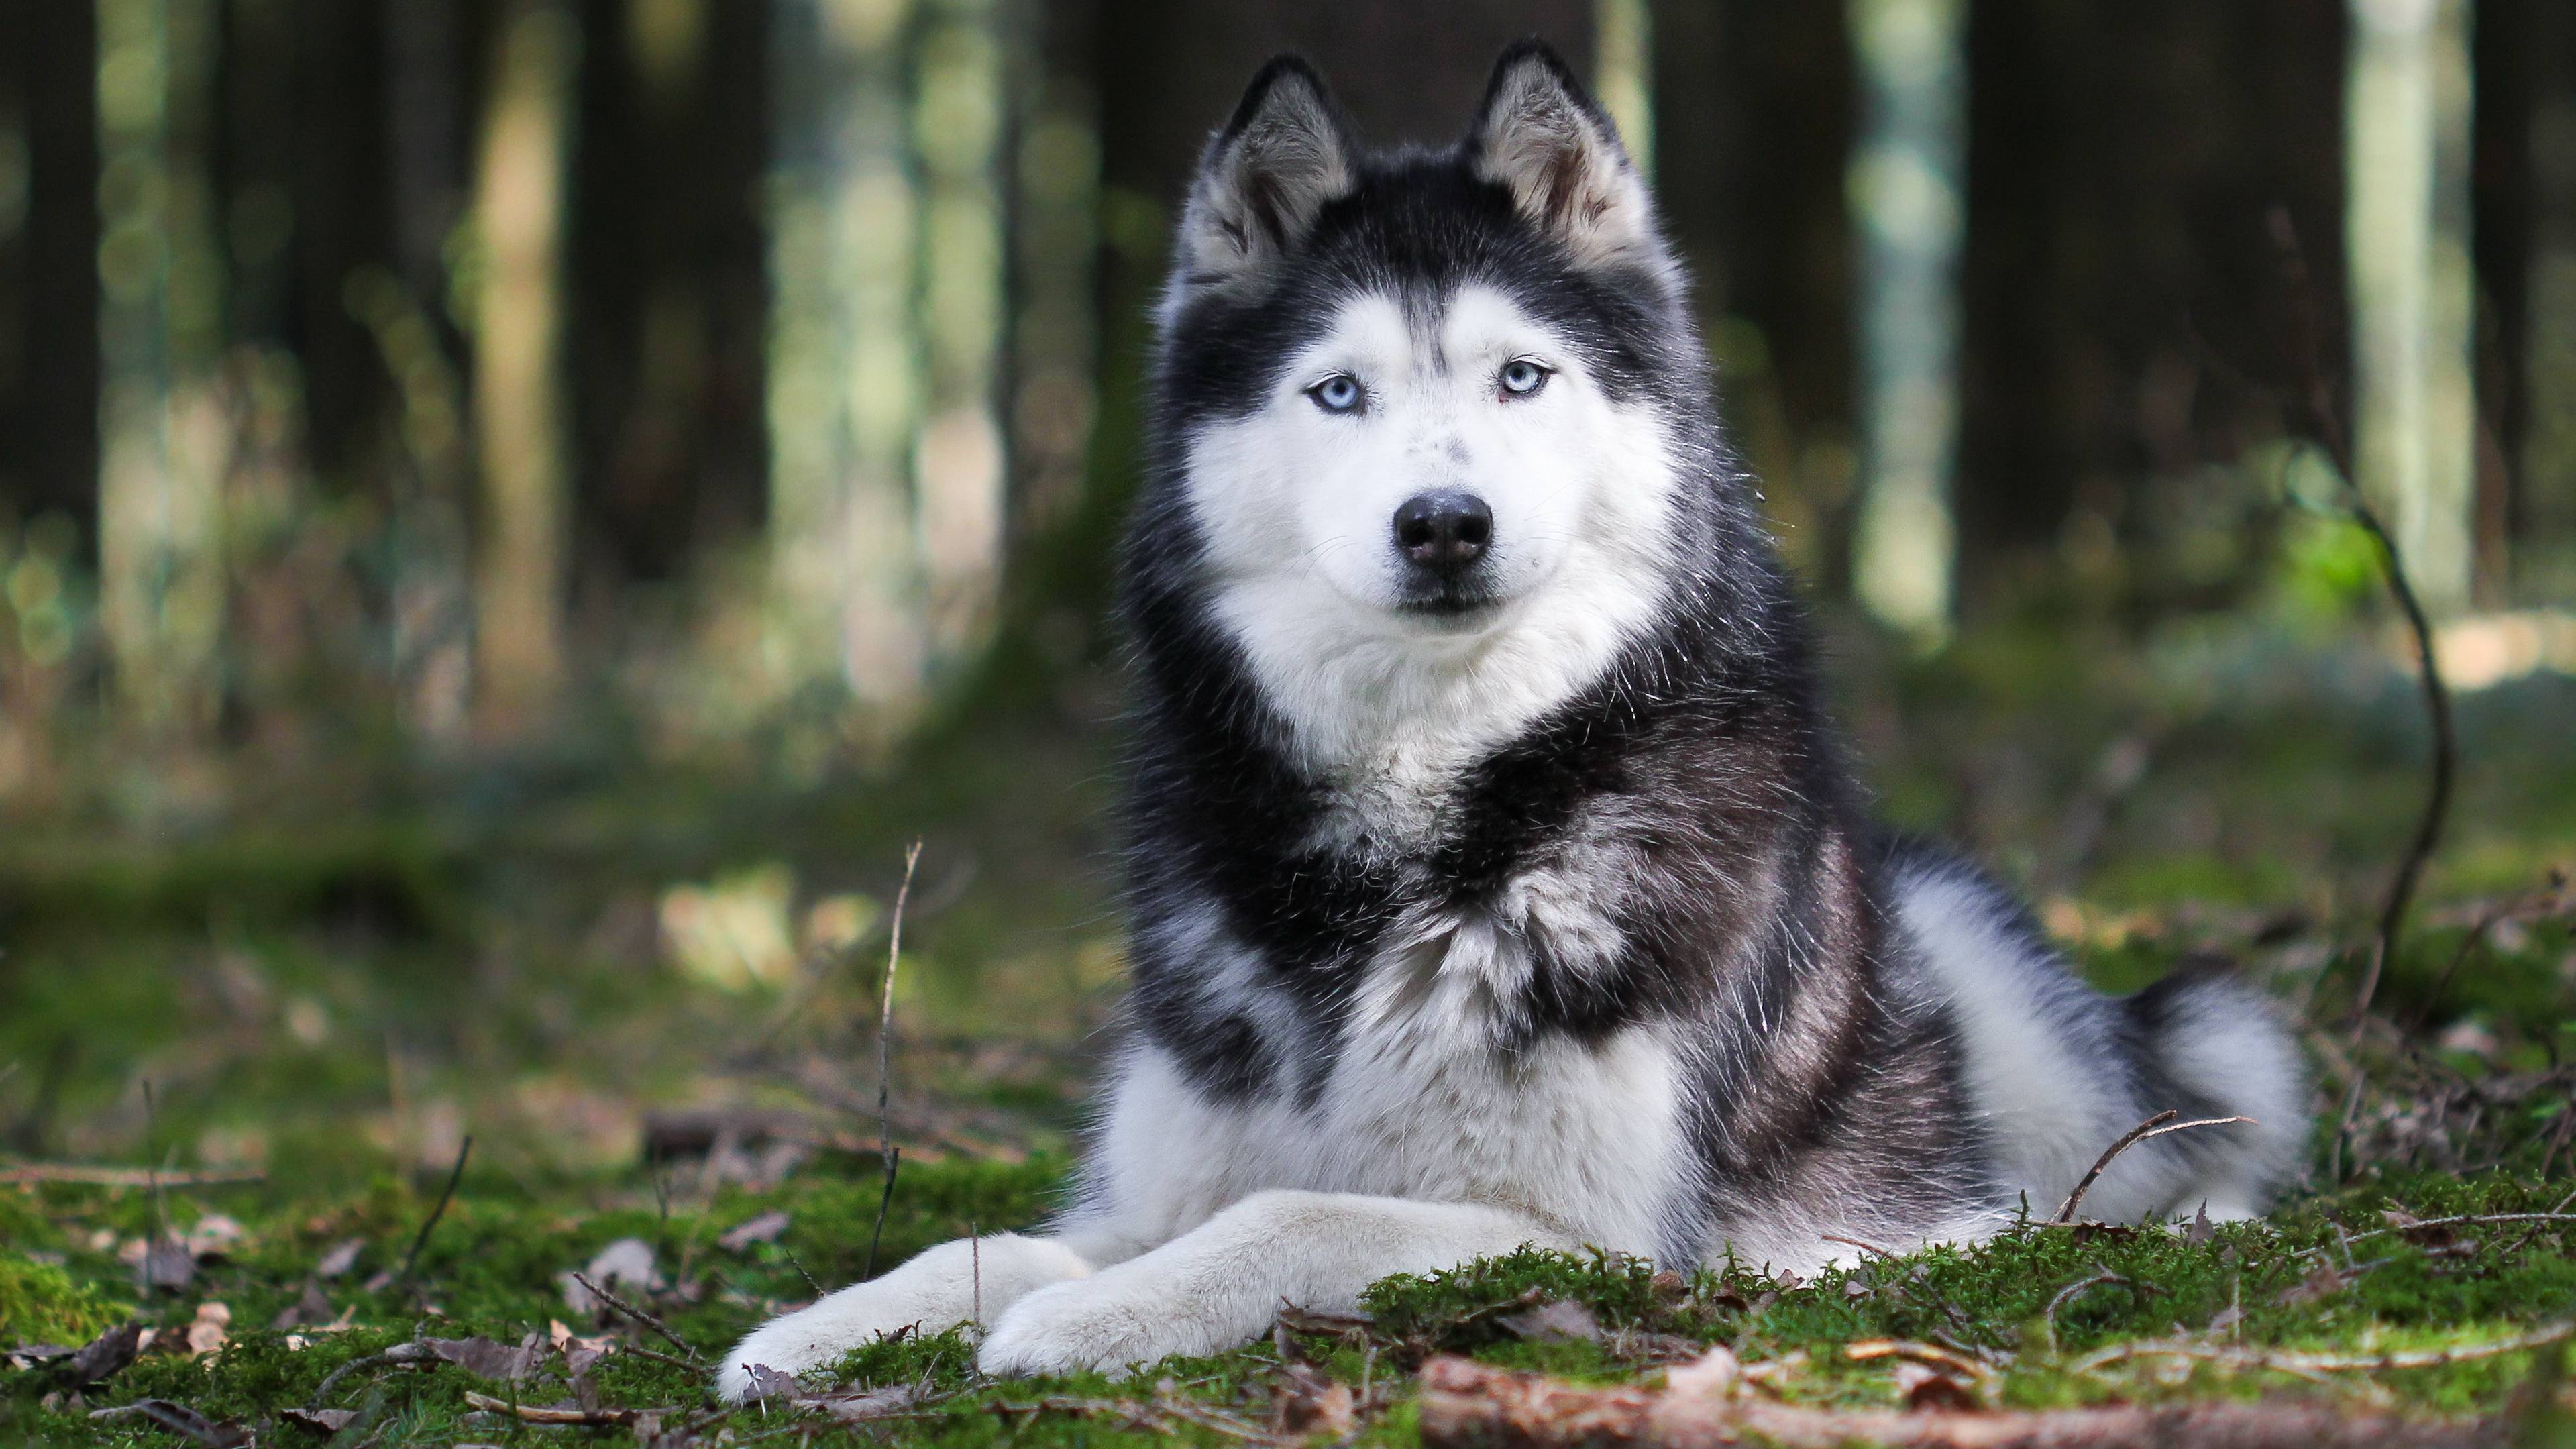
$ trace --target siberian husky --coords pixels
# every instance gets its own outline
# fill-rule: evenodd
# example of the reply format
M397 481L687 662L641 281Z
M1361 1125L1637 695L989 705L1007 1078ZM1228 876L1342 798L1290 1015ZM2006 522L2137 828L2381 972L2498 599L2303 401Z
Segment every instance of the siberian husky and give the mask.
M1123 558L1123 619L1134 649L1136 748L1126 815L1134 988L1094 1143L1067 1210L1041 1233L953 1242L757 1329L727 1359L719 1388L743 1396L755 1365L798 1374L886 1333L980 1322L980 1366L994 1375L1121 1368L1253 1339L1285 1305L1346 1311L1373 1280L1535 1246L1813 1271L1856 1250L1970 1240L2059 1203L2107 1145L2155 1110L2255 1120L2152 1139L2116 1158L2083 1203L2094 1217L2257 1214L2301 1160L2306 1096L2296 1050L2260 995L2215 973L2186 973L2119 1000L2080 985L2010 898L1971 867L1873 832L1818 697L1807 625L1719 429L1681 273L1610 121L1547 47L1506 51L1464 140L1444 150L1363 150L1314 70L1293 57L1268 64L1206 151L1182 218L1160 322L1147 477Z

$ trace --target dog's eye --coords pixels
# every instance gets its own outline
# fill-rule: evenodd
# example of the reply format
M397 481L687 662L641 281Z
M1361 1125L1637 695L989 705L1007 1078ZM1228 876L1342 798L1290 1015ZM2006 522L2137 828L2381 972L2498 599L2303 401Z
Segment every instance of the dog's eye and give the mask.
M1552 371L1535 361L1523 358L1510 361L1502 368L1498 381L1504 393L1509 396L1525 397L1538 393L1544 386Z
M1365 392L1359 383L1349 375L1336 373L1315 384L1307 390L1318 406L1329 413L1346 414L1358 412L1365 402Z

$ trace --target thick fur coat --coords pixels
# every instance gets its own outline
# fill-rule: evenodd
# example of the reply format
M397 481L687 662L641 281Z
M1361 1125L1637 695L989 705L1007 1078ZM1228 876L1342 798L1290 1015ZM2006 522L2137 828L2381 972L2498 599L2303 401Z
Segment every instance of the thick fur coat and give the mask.
M2119 1157L2085 1201L2099 1217L2258 1213L2299 1159L2305 1096L2295 1052L2258 995L2216 974L2183 974L2121 1000L2076 982L2017 906L1971 867L1873 831L1818 695L1807 625L1719 428L1682 278L1609 120L1543 46L1507 51L1465 140L1443 151L1365 152L1302 62L1274 61L1209 148L1183 218L1161 322L1147 475L1123 563L1137 702L1126 828L1134 987L1095 1142L1068 1210L1041 1235L950 1244L754 1332L725 1365L721 1388L745 1393L753 1364L799 1373L907 1324L936 1331L983 1312L982 1366L996 1374L1118 1367L1221 1348L1263 1332L1282 1304L1348 1309L1371 1280L1535 1245L1811 1270L1855 1250L1970 1239L2059 1202L2104 1146L2154 1110L2256 1120L2155 1139Z

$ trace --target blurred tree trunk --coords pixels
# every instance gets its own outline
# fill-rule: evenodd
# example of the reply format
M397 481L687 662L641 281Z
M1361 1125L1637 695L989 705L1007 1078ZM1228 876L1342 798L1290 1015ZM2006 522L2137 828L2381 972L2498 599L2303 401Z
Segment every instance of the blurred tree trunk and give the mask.
M115 672L116 693L132 722L154 732L193 733L211 725L224 596L222 489L232 422L217 388L225 307L212 170L215 71L222 37L214 0L98 0L101 243L97 269L102 283L99 513L101 617Z
M1698 280L1699 311L1719 372L1721 404L1735 440L1785 527L1784 541L1802 570L1829 592L1847 588L1848 511L1854 478L1853 239L1846 179L1856 108L1851 47L1843 9L1833 4L1776 5L1765 0L1669 0L1655 12L1653 49L1659 195L1669 229Z
M916 700L923 668L916 520L909 478L923 386L914 298L919 200L908 171L902 60L908 5L842 6L819 0L771 0L773 108L768 222L771 301L766 403L770 437L770 529L776 620L772 647L789 690L836 677L856 698L890 720Z
M589 63L582 68L570 236L571 363L576 385L578 536L587 542L602 585L676 578L756 525L761 509L762 437L759 392L764 259L757 200L766 147L766 8L721 0L582 0L580 11Z
M410 92L389 93L389 55L400 53L401 39L434 22L447 0L387 0L376 5L348 0L290 0L293 67L294 150L288 197L292 219L293 318L312 461L320 477L345 492L360 492L380 464L382 432L388 413L388 373L375 342L348 306L349 283L363 268L397 258L392 195L411 173L394 139L414 123L407 104L427 99L415 71ZM435 293L422 300L435 310L445 301ZM422 113L419 124L435 124L435 110Z
M2518 287L2499 275L2513 268L2509 241L2494 263L2500 313L2510 286L2524 293L2514 312L2524 333L2515 353L2522 371L2520 424L2507 412L2506 446L2515 465L2510 525L2516 548L2515 591L2529 601L2562 604L2576 594L2576 8L2555 0L2532 0L2525 62L2531 87L2528 118L2519 124L2530 150L2523 174L2498 182L2499 191L2523 185L2529 192L2528 253Z
M1971 8L1960 526L1970 601L2000 593L2035 556L2050 551L2106 593L2140 585L2123 570L2184 527L2212 545L2241 532L2232 516L2209 517L2213 488L2202 467L2231 465L2251 443L2279 434L2285 321L2280 268L2265 226L2272 205L2289 207L2315 280L2328 358L2341 355L2344 11L2341 0L2174 0L2152 5L2095 5L2066 0L1981 0ZM2188 591L2207 581L2187 577L2158 587Z
M562 228L572 95L581 39L568 10L550 0L509 0L495 38L494 68L484 104L474 189L482 268L476 299L474 397L482 498L477 565L477 721L489 736L517 735L542 722L555 706L563 681L562 603L567 479L563 327Z
M0 467L0 490L28 516L60 509L88 526L95 505L98 467L98 193L96 10L80 0L9 0L0 29L15 39L5 45L22 123L24 168L15 232L5 254L13 266L17 300L7 379L0 381L0 432L10 440Z

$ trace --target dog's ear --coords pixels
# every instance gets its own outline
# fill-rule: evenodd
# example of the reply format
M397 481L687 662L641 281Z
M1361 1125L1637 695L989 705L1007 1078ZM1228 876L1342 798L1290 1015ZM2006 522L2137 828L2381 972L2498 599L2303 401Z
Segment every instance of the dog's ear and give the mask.
M1510 46L1498 60L1467 142L1477 175L1508 189L1521 212L1543 232L1563 242L1583 266L1658 265L1663 256L1648 189L1622 145L1612 120L1591 98L1551 47L1531 38Z
M1174 298L1199 290L1233 288L1261 274L1308 233L1322 207L1352 190L1355 148L1340 112L1320 76L1300 57L1285 54L1268 62L1250 84L1232 119L1207 146L1181 222Z

